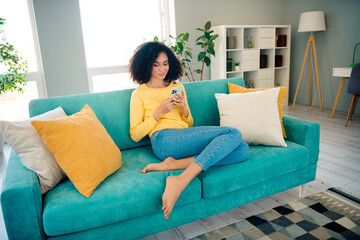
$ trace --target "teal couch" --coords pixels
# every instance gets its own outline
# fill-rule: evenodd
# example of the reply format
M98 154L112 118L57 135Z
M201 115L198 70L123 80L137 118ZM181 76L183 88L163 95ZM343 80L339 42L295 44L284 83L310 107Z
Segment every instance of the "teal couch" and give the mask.
M319 150L319 124L288 116L283 116L284 126L288 137L286 141L288 147L250 146L251 155L247 161L236 164L211 168L201 173L189 185L181 195L167 222L163 217L161 197L164 190L166 177L170 175L178 175L182 171L140 173L140 169L150 163L159 161L152 152L149 139L144 139L137 143L132 141L129 134L129 103L133 89L119 91L49 98L32 100L30 104L30 116L36 116L61 105L68 115L78 112L86 103L92 108L121 151L124 163L122 168L101 183L90 198L86 198L79 193L67 178L45 195L41 196L37 175L22 166L18 156L12 152L8 164L1 195L1 203L7 232L9 239L119 239L136 239L213 215L309 182L315 179ZM195 126L204 125L219 125L219 116L214 93L228 93L227 82L244 85L243 78L235 78L191 83L184 83Z

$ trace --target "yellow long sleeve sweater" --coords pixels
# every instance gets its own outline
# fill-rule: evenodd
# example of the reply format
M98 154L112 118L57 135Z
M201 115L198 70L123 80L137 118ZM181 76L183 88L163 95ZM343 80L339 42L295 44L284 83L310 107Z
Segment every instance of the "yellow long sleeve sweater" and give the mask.
M141 85L133 91L130 103L130 134L132 139L137 142L147 135L151 137L153 133L159 130L173 128L178 129L192 127L193 123L193 119L187 102L186 92L182 84L172 82L168 87L162 88L151 88L144 84ZM165 99L170 97L171 88L182 87L189 112L187 118L184 117L180 106L175 106L172 111L161 116L160 120L156 121L153 114L160 105Z

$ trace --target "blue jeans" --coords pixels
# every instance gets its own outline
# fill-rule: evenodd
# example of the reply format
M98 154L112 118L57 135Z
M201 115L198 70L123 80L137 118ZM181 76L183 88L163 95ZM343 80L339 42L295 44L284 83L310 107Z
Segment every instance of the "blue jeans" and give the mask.
M176 159L180 159L190 157L194 157L194 163L196 163L202 167L204 171L211 166L221 166L245 161L250 156L249 147L247 143L241 141L242 137L240 131L237 129L232 127L216 126L199 126L201 127L196 127L180 129L168 129L160 130L154 133L151 138L151 143L154 154L163 162L168 157L172 157Z

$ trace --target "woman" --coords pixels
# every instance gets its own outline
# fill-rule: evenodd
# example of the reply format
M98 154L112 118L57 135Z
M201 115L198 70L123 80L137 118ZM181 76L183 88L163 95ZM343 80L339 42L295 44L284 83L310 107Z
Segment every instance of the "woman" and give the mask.
M153 153L163 162L149 164L140 172L144 173L154 171L164 171L185 169L180 175L167 177L165 190L162 197L164 216L167 221L180 194L197 174L212 166L219 166L244 161L249 157L249 148L247 144L241 141L241 134L237 129L230 127L209 126L193 127L193 119L188 105L184 86L175 81L183 76L183 69L181 63L169 47L159 42L147 42L138 47L130 61L129 70L132 80L140 85L132 94L130 106L130 134L132 139L137 142L147 135L150 136ZM182 93L170 98L171 89L182 87Z

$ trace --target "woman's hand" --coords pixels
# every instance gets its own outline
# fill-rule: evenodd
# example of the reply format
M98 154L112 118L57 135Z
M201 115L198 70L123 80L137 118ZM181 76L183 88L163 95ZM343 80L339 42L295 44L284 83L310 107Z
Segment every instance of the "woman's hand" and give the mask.
M182 107L185 106L186 108L186 103L183 91L181 95L179 94L178 94L172 98L171 97L171 101L172 101L176 104L174 105L178 105Z
M172 98L168 98L163 101L158 108L153 114L153 118L154 117L156 121L159 121L162 115L167 114L165 113L171 112L174 107L176 104L176 102L174 100L176 96Z
M184 92L181 93L183 94L178 94L174 97L172 99L173 102L175 102L175 105L179 105L181 107L182 111L184 117L187 118L189 113L188 110L186 102L184 95Z

